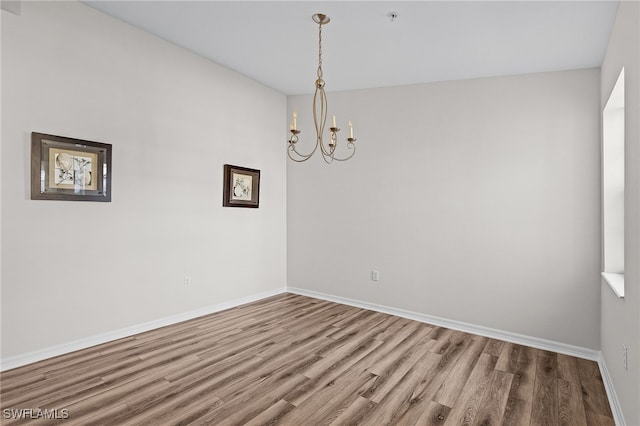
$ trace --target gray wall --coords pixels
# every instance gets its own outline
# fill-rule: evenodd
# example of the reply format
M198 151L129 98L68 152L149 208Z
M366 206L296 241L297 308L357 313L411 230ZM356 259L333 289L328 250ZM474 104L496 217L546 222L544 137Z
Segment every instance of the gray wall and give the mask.
M622 68L625 67L625 260L625 295L624 299L618 298L603 280L601 291L602 306L601 317L601 349L614 384L627 425L640 425L640 266L638 261L640 257L640 46L640 2L622 1L619 5L618 13L605 58L601 70L601 107L604 107ZM623 369L622 350L624 344L628 347L628 370Z
M14 356L275 289L284 290L286 283L286 172L283 143L286 107L286 97L242 76L120 22L77 2L23 2L21 16L2 12L2 358ZM109 143L113 144L113 203L93 203L29 200L30 132L34 131ZM224 162L262 170L261 203L259 210L222 208L222 174ZM191 275L192 287L184 288L183 276Z
M599 70L574 71L449 82L336 93L329 93L329 113L337 115L344 139L351 118L359 150L351 161L326 165L317 157L304 164L288 163L288 285L299 288L589 348L599 349L600 259ZM300 149L312 142L311 96L288 97L289 114L298 108L298 127L302 129ZM380 282L370 281L370 270L380 270Z

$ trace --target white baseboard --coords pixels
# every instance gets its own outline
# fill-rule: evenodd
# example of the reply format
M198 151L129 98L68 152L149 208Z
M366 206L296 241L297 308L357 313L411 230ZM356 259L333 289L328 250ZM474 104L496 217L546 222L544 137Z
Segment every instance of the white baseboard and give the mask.
M286 292L286 287L270 290L195 310L174 315L101 334L23 354L0 360L0 371L4 371L75 351L155 329L235 307Z
M539 338L506 331L476 325L468 323L390 307L317 292L293 287L287 287L288 292L357 307L393 315L434 325L514 343L595 361L600 359L600 351Z
M603 356L601 353L598 362L602 378L609 402L612 412L615 424L618 426L625 426L626 424L621 406L614 387L612 379Z

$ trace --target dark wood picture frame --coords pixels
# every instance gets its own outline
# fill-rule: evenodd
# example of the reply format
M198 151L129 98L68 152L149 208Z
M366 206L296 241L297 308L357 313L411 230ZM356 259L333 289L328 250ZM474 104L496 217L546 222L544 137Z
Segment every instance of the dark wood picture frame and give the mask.
M260 182L260 170L225 164L224 167L223 207L234 207L259 208Z
M88 201L111 202L111 177L112 145L108 144L77 139L40 133L32 132L31 137L31 200L40 200Z

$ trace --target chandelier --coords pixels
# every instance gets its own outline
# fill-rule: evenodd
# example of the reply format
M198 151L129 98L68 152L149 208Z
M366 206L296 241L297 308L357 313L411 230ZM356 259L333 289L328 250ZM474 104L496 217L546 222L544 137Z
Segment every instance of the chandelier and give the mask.
M327 119L327 100L324 88L326 82L323 80L322 63L322 26L330 22L330 18L323 14L318 13L313 15L313 19L319 26L318 61L317 78L315 84L315 93L313 99L313 116L316 133L316 144L312 151L308 154L302 154L296 150L296 145L298 142L298 135L301 131L297 127L297 112L293 113L290 129L291 136L289 140L288 151L288 156L294 161L299 162L303 162L312 157L319 147L323 158L326 163L330 163L334 160L343 161L350 159L355 153L355 143L356 139L353 136L353 127L351 121L349 121L349 136L346 140L346 147L352 152L344 158L336 157L335 152L337 144L337 133L341 130L337 127L335 114L332 118L331 128L329 126L330 138L327 144L324 143L323 136Z

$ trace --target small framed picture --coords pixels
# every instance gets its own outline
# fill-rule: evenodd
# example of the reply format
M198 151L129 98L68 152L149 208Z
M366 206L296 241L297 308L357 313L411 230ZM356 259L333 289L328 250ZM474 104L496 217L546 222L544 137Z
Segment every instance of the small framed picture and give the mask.
M260 180L260 170L253 169L225 164L224 171L223 207L235 207L258 208L259 204Z
M31 139L31 200L93 201L106 202L111 202L111 170L112 146L108 144L39 133L33 132Z

